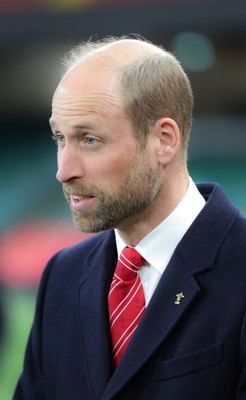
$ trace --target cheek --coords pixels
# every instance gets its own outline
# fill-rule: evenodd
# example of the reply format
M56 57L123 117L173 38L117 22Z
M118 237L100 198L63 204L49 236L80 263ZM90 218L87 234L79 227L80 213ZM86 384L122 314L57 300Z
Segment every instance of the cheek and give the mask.
M113 188L124 180L126 175L128 174L129 169L131 169L132 161L128 158L117 157L109 158L109 157L99 164L99 162L95 162L90 168L91 174L88 174L101 186L107 187L108 186Z

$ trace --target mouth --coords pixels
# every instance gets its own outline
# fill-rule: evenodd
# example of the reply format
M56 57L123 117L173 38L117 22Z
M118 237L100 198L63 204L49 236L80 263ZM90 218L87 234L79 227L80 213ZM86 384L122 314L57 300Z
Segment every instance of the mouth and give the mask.
M71 194L70 196L73 200L74 201L82 201L88 198L92 197L93 196L81 195L75 195Z

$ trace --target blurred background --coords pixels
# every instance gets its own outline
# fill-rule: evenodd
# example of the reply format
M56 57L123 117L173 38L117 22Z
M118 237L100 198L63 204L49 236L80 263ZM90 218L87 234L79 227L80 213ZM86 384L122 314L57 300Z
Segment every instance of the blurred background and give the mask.
M69 211L66 205L59 184L55 181L56 163L56 149L51 140L48 123L51 99L62 73L61 58L74 45L91 37L100 38L106 35L137 33L175 53L183 65L191 80L195 98L194 122L190 147L189 167L192 177L197 181L219 181L227 194L242 212L246 212L246 0L63 0L0 0L0 121L1 131L0 164L1 183L0 198L0 400L10 400L22 366L24 349L32 320L38 283L43 269L50 256L61 248L84 239L85 235L78 232L71 224Z

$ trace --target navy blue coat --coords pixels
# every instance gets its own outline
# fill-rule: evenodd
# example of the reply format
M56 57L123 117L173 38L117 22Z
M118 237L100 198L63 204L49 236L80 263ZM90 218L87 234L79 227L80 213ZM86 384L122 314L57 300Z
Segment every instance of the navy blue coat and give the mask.
M246 221L229 201L220 186L212 184L200 184L199 188L207 203L177 247L140 323L115 373L111 370L111 354L107 305L107 296L117 258L114 231L107 231L94 236L82 243L60 252L51 259L43 275L38 296L35 318L26 351L24 367L13 400L187 400L246 400ZM185 295L180 304L175 304L176 296L180 291Z

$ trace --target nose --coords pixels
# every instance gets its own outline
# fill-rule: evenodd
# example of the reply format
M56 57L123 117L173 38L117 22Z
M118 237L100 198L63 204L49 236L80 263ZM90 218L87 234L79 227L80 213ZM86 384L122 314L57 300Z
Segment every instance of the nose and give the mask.
M65 183L71 180L83 178L84 174L84 170L82 166L82 160L77 149L74 146L66 144L64 148L58 150L57 159L58 169L56 175L57 180L62 183Z

